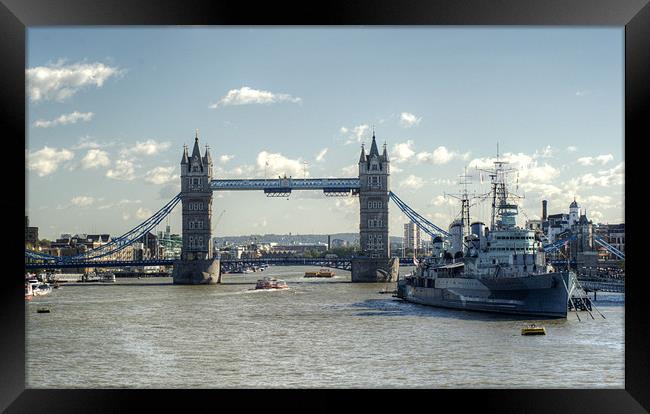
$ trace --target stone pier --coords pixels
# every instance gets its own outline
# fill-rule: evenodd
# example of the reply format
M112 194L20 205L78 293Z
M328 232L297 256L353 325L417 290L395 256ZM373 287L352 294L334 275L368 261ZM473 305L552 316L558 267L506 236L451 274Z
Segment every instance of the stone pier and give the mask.
M174 267L172 275L174 284L216 284L221 283L220 264L220 260L216 258L215 259L180 260L174 262Z
M397 281L399 269L399 258L372 258L360 257L352 259L351 281L363 283L364 282L393 282Z

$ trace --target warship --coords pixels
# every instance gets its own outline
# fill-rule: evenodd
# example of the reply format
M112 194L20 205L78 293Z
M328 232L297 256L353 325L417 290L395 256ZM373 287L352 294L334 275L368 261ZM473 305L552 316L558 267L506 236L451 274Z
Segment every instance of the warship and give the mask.
M414 257L416 268L412 274L398 280L396 297L412 303L447 308L555 318L566 318L570 298L577 286L575 273L568 271L557 271L546 263L542 242L533 230L518 227L516 223L518 208L515 199L519 196L509 193L507 182L508 174L516 170L504 167L507 163L499 160L498 153L493 169L483 170L489 174L491 182L491 191L485 197L491 199L491 224L488 229L483 222L469 223L469 199L466 186L462 199L461 219L451 222L448 240L438 237L433 239L433 255L419 261Z

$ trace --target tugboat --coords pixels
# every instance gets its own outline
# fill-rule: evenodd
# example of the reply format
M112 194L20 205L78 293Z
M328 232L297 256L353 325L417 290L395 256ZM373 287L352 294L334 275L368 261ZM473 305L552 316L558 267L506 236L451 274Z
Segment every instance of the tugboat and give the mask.
M288 289L288 286L284 280L273 278L275 277L264 277L263 279L259 279L255 287L255 290L261 290L259 289L268 290L273 290Z
M514 170L504 168L505 162L498 160L498 153L495 168L487 171L491 178L492 221L489 230L485 228L483 223L469 223L469 201L466 188L462 198L462 219L453 221L447 239L452 242L450 249L444 249L448 241L441 238L434 240L434 256L420 261L412 275L398 281L397 297L410 302L437 307L558 318L566 318L569 298L578 285L575 273L568 271L558 272L546 264L541 242L535 236L535 231L515 226L518 207L512 199L517 195L510 194L506 185L507 173Z

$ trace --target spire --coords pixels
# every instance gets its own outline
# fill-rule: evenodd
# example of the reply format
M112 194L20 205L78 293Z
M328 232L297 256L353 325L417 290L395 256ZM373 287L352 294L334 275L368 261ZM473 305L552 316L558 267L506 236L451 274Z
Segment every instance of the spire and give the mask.
M388 161L387 146L386 142L385 141L383 145L383 150L382 157L384 161Z
M187 145L184 145L183 148L183 154L181 162L181 164L189 164L188 151Z
M362 142L361 149L361 153L359 161L359 163L366 162L366 157L364 145Z
M212 161L209 149L209 147L206 143L205 149L205 153L204 158L207 163L211 163Z
M196 155L200 158L201 158L199 146L198 134L198 130L197 128L196 133L195 140L192 154L192 158L196 157L194 156Z
M198 159L198 165L203 166L203 161L200 152L198 138L198 128L196 131L195 140L192 153L190 162L193 163L195 159Z
M372 157L373 156L379 156L378 150L375 137L374 130L373 128L373 134L371 147L369 155Z

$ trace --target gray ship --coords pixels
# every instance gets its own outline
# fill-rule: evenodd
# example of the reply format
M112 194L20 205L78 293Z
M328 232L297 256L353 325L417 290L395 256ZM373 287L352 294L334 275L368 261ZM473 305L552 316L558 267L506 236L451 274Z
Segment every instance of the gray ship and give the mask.
M512 201L514 195L508 193L506 182L508 173L514 170L504 168L505 162L498 161L498 155L494 170L488 170L491 180L492 221L489 230L482 222L469 223L469 201L466 188L462 200L462 219L454 221L450 227L450 240L446 241L439 237L433 240L433 256L418 262L413 274L398 280L397 297L410 302L438 307L543 317L566 318L570 298L577 286L575 273L569 271L555 272L551 266L547 266L541 244L534 231L515 226L518 206Z

